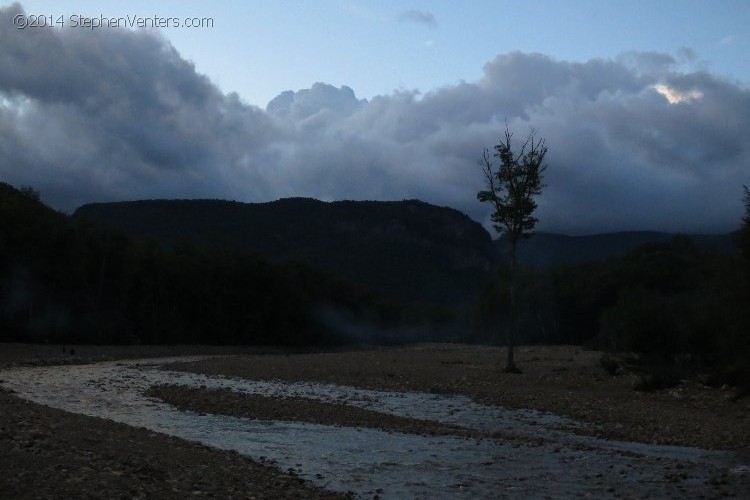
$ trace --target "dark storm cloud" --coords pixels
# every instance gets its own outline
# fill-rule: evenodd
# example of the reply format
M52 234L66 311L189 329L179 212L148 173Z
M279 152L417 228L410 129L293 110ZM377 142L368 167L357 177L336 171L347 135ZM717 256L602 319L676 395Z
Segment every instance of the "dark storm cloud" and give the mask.
M14 6L0 11L0 119L0 173L4 179L39 186L48 201L67 209L85 201L152 196L238 195L262 188L262 180L243 164L248 150L253 150L255 159L262 159L275 132L270 120L262 110L243 105L235 95L222 95L208 79L200 75L163 39L151 32L119 29L86 30L14 29L11 19L21 8ZM238 180L246 181L243 193L233 192Z
M433 13L423 11L415 10L409 10L402 13L400 17L402 21L410 22L424 25L430 28L437 28L437 21Z
M39 188L46 202L68 211L85 202L139 198L212 197L261 202L287 196L310 196L322 199L417 199L457 208L486 223L489 208L478 203L474 195L484 186L478 164L483 149L497 143L507 122L520 141L533 126L547 140L550 149L545 191L539 201L539 229L578 233L628 229L722 231L738 227L741 211L742 184L749 184L750 147L744 135L750 127L750 94L747 89L704 72L678 72L679 61L667 54L631 53L614 59L569 63L537 54L509 53L486 63L482 79L439 88L425 94L401 91L362 101L350 87L316 83L309 89L283 92L262 110L221 92L157 34L145 31L15 30L9 21L19 7L0 11L0 180Z

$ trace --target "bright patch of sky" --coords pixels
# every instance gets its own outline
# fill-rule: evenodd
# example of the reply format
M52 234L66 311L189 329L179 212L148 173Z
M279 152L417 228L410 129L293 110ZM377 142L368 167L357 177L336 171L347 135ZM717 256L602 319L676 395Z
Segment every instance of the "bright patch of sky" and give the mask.
M659 84L654 87L656 91L665 97L670 104L675 104L692 101L703 97L703 93L698 90L680 91L663 84Z

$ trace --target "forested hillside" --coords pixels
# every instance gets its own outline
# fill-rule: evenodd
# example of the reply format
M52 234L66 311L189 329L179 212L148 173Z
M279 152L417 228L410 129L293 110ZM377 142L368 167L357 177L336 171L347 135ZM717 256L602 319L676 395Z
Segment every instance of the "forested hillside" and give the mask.
M158 200L84 205L75 212L74 218L121 230L137 239L153 239L171 247L187 241L202 247L225 247L257 253L276 262L301 261L334 274L347 281L377 292L390 299L409 304L473 304L489 276L488 272L497 265L496 251L487 232L477 223L458 211L413 200L398 202L353 201L325 202L303 198L292 198L266 203L243 203L214 200Z
M518 262L524 266L538 268L583 264L589 262L600 261L614 257L622 257L639 246L657 243L667 243L674 235L670 233L650 231L629 231L577 236L571 236L553 233L537 232L532 238L521 240L518 246ZM690 239L701 249L711 253L730 253L735 250L736 233L729 234L709 235L693 234L689 235ZM494 242L501 256L507 255L510 247L507 238L501 237Z
M367 292L301 263L272 264L259 256L228 248L200 248L186 243L164 248L152 242L132 240L117 231L94 227L55 211L42 204L37 193L30 189L19 190L0 182L0 340L117 343L125 342L162 343L311 344L350 342L350 325L366 324L376 332L398 320L398 311L384 304Z

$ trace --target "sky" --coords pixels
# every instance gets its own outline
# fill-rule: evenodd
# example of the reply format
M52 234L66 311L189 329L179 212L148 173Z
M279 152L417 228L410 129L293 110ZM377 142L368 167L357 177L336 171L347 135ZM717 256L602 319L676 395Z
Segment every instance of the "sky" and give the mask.
M737 229L742 215L742 184L750 184L750 63L750 3L745 1L440 1L422 2L345 0L158 2L30 1L15 3L0 1L0 181L37 188L47 204L68 213L84 203L151 198L219 198L258 203L296 195L328 200L351 199L397 200L414 198L459 209L488 227L490 207L477 202L476 193L485 187L479 163L483 150L497 144L507 124L519 146L533 128L549 147L544 191L538 199L538 230L577 234L627 230L654 230L715 233ZM175 25L203 19L206 25L189 28ZM167 26L153 29L154 19Z

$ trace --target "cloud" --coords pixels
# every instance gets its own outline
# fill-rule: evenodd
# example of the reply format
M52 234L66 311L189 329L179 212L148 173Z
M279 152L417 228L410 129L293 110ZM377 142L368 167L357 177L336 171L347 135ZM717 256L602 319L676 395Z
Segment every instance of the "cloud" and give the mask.
M436 28L438 24L435 16L430 12L423 11L417 10L409 10L402 13L400 17L402 21L415 23L420 24L432 29Z
M182 59L172 46L153 32L118 29L96 30L15 30L9 19L21 9L17 6L1 10L0 43L0 95L0 175L14 182L39 185L53 204L68 209L83 201L154 196L241 195L233 186L241 179L249 190L261 194L262 180L244 167L248 151L252 150L254 161L270 153L265 148L276 134L271 119L261 109L244 106L236 95L224 95L205 77L197 74L192 64Z
M363 106L367 101L357 99L353 90L345 85L340 88L318 82L309 89L301 90L297 92L287 91L283 92L267 104L266 111L271 115L278 118L286 118L294 122L304 122L323 113L327 114L334 118L341 118L349 115Z
M308 196L324 199L418 199L459 209L488 225L489 207L475 201L483 182L478 164L483 149L497 143L507 122L520 141L532 126L549 142L547 186L539 200L539 229L579 234L613 230L725 231L738 227L742 210L742 184L749 184L750 145L743 132L750 129L750 91L706 72L679 72L673 55L655 53L631 53L616 58L575 62L558 61L544 55L515 52L501 55L486 64L480 80L442 87L425 93L400 91L366 100L357 98L354 89L315 82L309 89L282 92L263 109L243 103L237 95L222 93L155 32L119 30L14 30L9 20L20 7L0 10L0 181L39 188L46 203L69 211L86 202L149 198L222 198L264 202L286 196Z

